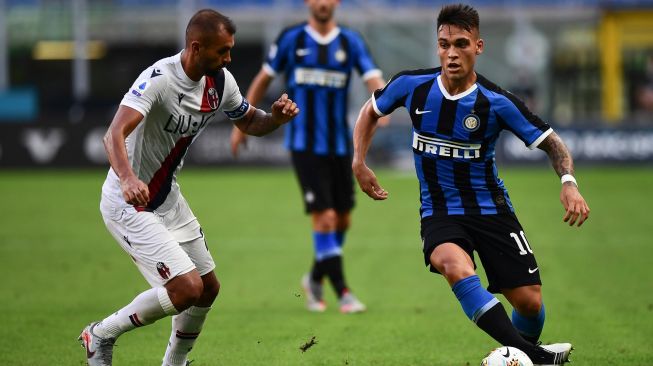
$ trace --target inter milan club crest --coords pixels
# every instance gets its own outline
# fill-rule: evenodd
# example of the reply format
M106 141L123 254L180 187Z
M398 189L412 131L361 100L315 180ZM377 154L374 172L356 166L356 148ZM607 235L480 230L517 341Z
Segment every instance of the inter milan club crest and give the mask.
M506 202L505 198L501 193L494 198L494 200L497 206L502 206L506 204Z
M463 125L465 129L471 132L476 131L480 126L480 119L477 115L473 114L467 114L463 119Z
M343 49L339 49L335 54L334 56L337 62L338 61L339 63L343 63L345 62L347 58L347 54L346 53Z
M166 264L162 262L158 262L156 265L156 268L161 277L165 280L169 279L171 273L169 268Z
M219 100L218 94L215 88L212 87L208 89L207 96L208 103L211 109L214 110L218 108Z

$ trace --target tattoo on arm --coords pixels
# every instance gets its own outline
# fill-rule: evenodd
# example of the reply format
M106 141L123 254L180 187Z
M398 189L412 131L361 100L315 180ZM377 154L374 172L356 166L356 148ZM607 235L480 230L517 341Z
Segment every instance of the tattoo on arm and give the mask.
M260 136L264 135L274 130L280 126L272 119L270 114L263 111L257 109L252 115L250 119L245 122L242 127L241 130L249 135Z
M574 174L573 160L569 151L560 137L554 132L553 132L543 141L537 147L546 152L554 169L560 178L563 174Z

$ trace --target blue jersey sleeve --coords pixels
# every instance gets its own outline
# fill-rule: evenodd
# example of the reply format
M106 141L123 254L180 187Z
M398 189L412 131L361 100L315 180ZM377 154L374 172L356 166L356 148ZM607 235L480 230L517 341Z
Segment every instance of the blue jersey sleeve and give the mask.
M396 109L405 105L408 96L410 92L409 77L401 73L392 77L384 87L375 91L372 98L373 106L375 111L380 117L391 113Z
M291 55L292 39L290 30L284 30L279 36L275 42L270 47L264 66L265 71L272 76L276 76L278 74L283 72L289 61L289 56Z
M366 44L362 36L354 32L351 41L355 57L354 60L354 65L364 80L366 80L372 77L381 77L381 72L376 65Z
M509 130L519 138L527 145L529 149L534 149L553 131L550 126L541 120L538 116L534 114L526 107L524 103L511 93L502 90L502 97L495 107L495 111L502 122L504 128Z

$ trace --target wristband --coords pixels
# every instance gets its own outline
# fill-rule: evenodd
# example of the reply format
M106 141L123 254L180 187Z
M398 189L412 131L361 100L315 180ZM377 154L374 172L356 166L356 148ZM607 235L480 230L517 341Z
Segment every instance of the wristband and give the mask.
M576 180L573 175L569 174L563 174L565 175L561 176L561 184L563 184L567 182L572 182L578 187L577 181Z

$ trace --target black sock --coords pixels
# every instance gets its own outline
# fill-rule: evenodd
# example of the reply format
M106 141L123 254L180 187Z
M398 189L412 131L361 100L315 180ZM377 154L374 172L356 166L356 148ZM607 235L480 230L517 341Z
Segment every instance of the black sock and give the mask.
M322 268L328 277L335 291L338 298L340 298L347 289L347 287L344 276L341 256L335 256L323 260L317 263Z
M477 326L484 331L503 346L508 346L515 347L523 351L527 348L534 346L522 337L513 325L501 303L497 303L497 304L485 312L476 322Z
M520 334L522 337L523 338L529 342L535 345L539 341L539 337L535 336L531 336L521 333Z
M323 263L323 261L318 261L314 259L311 271L310 272L310 276L312 281L316 283L321 283L326 273Z
M517 348L521 350L528 355L535 364L554 364L555 353L554 354L534 345L534 344L523 338L513 325L501 303L497 304L485 312L476 322L477 326L484 331L503 346L509 346Z

